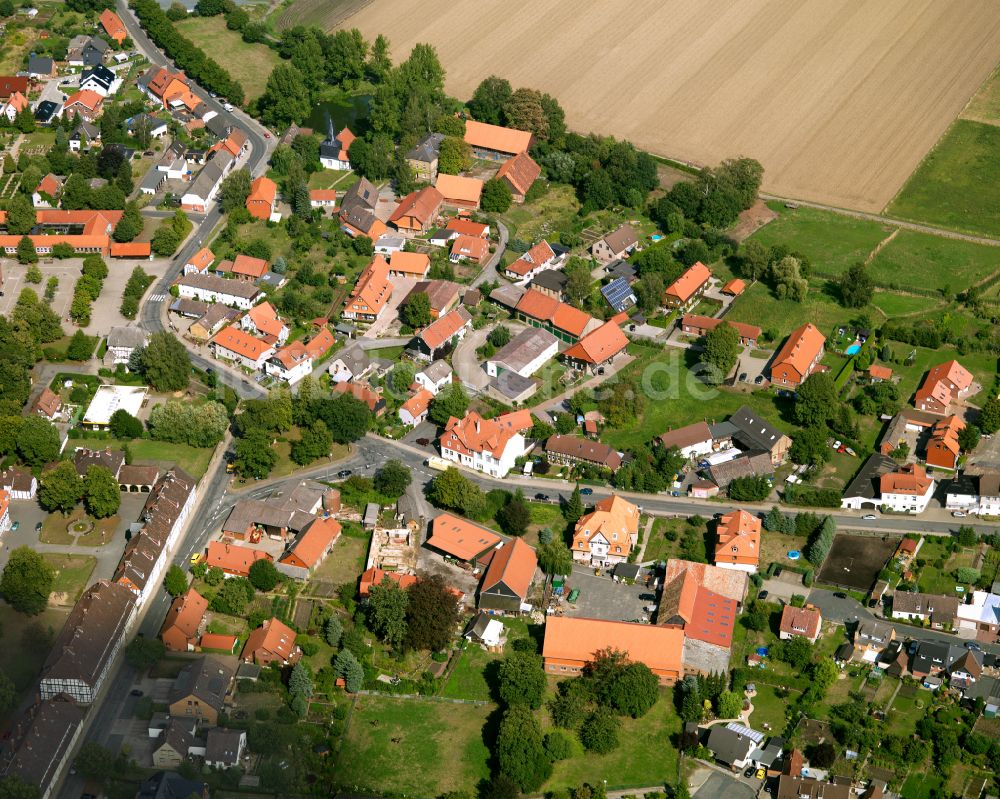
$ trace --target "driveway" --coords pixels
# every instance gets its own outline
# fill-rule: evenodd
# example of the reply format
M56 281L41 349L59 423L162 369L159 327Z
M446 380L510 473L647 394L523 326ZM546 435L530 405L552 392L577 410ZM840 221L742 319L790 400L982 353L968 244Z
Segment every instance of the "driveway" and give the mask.
M633 621L644 618L649 618L652 614L644 611L644 607L655 603L654 589L638 584L630 586L624 583L617 583L605 572L600 576L595 575L592 568L576 564L569 579L562 603L566 615L617 621ZM576 602L572 606L564 600L572 589L580 590L580 594Z
M789 605L794 594L805 595L806 591L802 584L802 576L795 572L784 570L780 576L765 580L762 585L762 589L768 591L768 601L772 602L780 600Z
M501 262L507 246L508 240L508 229L499 221L495 219L493 223L497 227L499 239L496 250L489 261L472 283L473 288L477 287L486 282L494 282L498 280L498 274L496 268Z
M477 349L484 344L493 326L488 326L477 330L473 329L457 345L452 355L452 363L454 371L466 385L480 391L486 388L491 379L476 354Z
M392 286L392 295L377 320L362 335L366 338L377 338L398 320L398 308L418 281L414 278L390 277L389 279Z
M720 769L716 769L705 766L700 766L689 775L689 788L694 799L753 799L763 783L757 780L729 774Z

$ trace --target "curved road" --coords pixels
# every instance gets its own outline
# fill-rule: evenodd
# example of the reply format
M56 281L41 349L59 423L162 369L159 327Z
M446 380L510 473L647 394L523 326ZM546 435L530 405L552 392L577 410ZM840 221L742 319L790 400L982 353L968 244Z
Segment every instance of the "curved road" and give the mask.
M493 220L496 226L499 234L498 246L493 256L480 273L471 284L473 288L475 288L486 282L495 282L500 278L496 268L501 262L507 246L509 237L507 228L503 223L498 220Z

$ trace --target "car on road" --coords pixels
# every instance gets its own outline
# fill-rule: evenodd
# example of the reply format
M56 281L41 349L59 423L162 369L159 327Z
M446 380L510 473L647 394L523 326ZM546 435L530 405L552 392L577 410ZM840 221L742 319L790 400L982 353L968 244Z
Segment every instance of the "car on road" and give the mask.
M951 515L955 518L965 518L967 514L965 512L961 511L954 511Z
M766 771L763 767L756 770L756 778L761 780L765 779L766 775Z
M588 487L585 487L580 489L580 494L585 496L589 496L593 494L593 489Z
M421 446L425 446L429 445L430 442L428 438L417 438L416 441L417 445Z
M134 697L140 697L144 695L144 692L140 689L134 689L130 691L130 695Z
M542 493L536 493L534 497L536 501L548 501L550 497L546 494Z
M748 778L753 776L755 772L756 768L752 766L747 768L744 772L743 776Z
M17 531L18 530L20 526L20 522L18 521L14 521L11 527L12 532L13 531Z
M337 477L343 479L352 476L352 470L345 469L337 472Z
M767 598L769 594L770 593L766 590L761 590L758 594L758 599L763 600Z
M846 593L842 592L834 592L833 595L835 598L842 599L847 599L848 595Z
M229 103L224 103L223 107L227 112L231 112L235 109L233 105Z
M43 523L42 522L38 522L35 526L35 532L39 532L41 531L43 527Z
M202 557L201 553L195 552L190 557L190 563L195 564L199 563Z
M862 516L862 520L876 520L877 516L874 514L864 514L866 515Z
M271 138L270 133L266 132L263 133L265 139L269 139Z
M981 647L977 642L973 641L965 641L964 644L965 648L971 650L981 651Z

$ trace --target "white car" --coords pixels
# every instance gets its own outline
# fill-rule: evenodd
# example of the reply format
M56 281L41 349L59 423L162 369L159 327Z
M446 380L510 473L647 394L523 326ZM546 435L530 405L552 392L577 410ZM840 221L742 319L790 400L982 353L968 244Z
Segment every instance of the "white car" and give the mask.
M835 450L837 450L842 446L842 442L840 440L836 440L831 447Z
M965 512L961 511L954 511L951 515L955 518L964 518L968 515Z
M878 517L874 514L867 514L862 517L863 520L874 520Z
M225 103L223 106L225 111L230 112L234 111L234 107L233 105L229 103Z

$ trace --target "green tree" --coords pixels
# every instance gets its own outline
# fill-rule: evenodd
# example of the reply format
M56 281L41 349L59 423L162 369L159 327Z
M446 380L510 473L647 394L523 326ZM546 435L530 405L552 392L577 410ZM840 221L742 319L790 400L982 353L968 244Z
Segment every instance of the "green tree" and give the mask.
M403 641L407 632L406 616L408 595L395 581L385 578L380 584L370 587L367 616L369 628L383 640L394 646L399 646Z
M258 109L265 124L273 128L283 129L293 122L302 122L307 118L311 110L312 97L303 75L293 64L284 63L274 67L267 80L264 93L258 100Z
M433 479L427 495L428 499L438 507L450 510L460 511L474 518L479 516L484 510L486 503L485 498L478 486L467 478L454 467L450 467Z
M85 778L105 782L111 779L119 769L117 759L113 753L104 747L92 741L86 741L81 746L76 756L74 763L77 771Z
M722 692L716 700L716 708L718 717L724 719L734 719L739 718L743 708L743 703L742 698L738 693L726 690Z
M272 439L265 431L254 430L236 441L234 448L234 468L237 474L243 477L266 477L277 462L279 454L271 447Z
M616 750L620 743L619 737L620 721L611 711L605 708L599 708L590 715L580 728L580 739L586 749L597 754L606 754Z
M77 330L71 338L67 350L67 356L71 361L82 362L90 359L94 349L94 340L89 337L81 330Z
M25 545L11 551L0 581L0 593L16 611L29 615L36 615L45 610L55 577L54 569L39 554Z
M246 201L251 191L252 177L250 172L246 167L232 172L224 178L219 190L220 201L223 211L227 213L246 207Z
M870 303L874 292L874 281L863 262L855 262L847 271L842 274L839 285L842 304L848 308L862 308Z
M629 661L626 653L608 648L596 653L594 660L587 664L584 671L585 678L590 681L601 704L623 714L636 718L644 715L658 700L658 679L645 664Z
M439 150L438 168L440 173L456 175L468 169L472 162L472 153L470 145L461 137L455 136L447 136L442 140Z
M9 678L5 672L0 671L0 711L5 713L11 710L16 704L18 694L16 686L13 681Z
M41 284L43 277L43 275L40 269L37 265L32 264L26 271L25 278L28 283L35 284Z
M737 362L741 349L740 339L736 328L725 322L718 325L705 336L705 348L701 355L701 362L710 368L702 375L702 379L710 383L720 383L728 376Z
M526 705L515 705L506 710L501 720L495 748L495 752L500 772L515 782L524 793L535 792L551 774L552 767L545 750L542 733L538 721Z
M30 233L36 224L36 213L29 196L18 193L8 202L7 211L7 220L6 225L9 234L22 236Z
M112 472L104 466L93 465L88 468L84 481L84 503L88 513L95 518L107 518L114 515L118 511L121 501L121 496L117 480Z
M253 563L249 570L249 582L258 590L264 592L268 592L274 589L278 582L279 578L278 571L271 560L261 559Z
M161 639L138 636L126 647L125 654L126 658L131 665L142 673L157 663L165 653L165 647Z
M495 125L502 125L506 122L505 109L513 94L513 90L508 80L492 75L482 81L476 89L467 105L473 118L479 121Z
M832 376L827 371L810 374L797 390L794 411L796 421L804 427L817 427L826 424L832 417L839 403Z
M567 301L575 307L580 308L590 295L593 282L589 263L581 258L574 256L567 263L564 269L566 280L564 291Z
M542 104L542 96L539 91L527 88L519 88L513 92L504 105L503 111L507 126L521 130L530 131L539 139L543 140L548 138L548 119Z
M576 679L559 682L557 695L547 704L553 723L558 727L565 729L578 730L587 717L590 703L589 684Z
M504 213L508 211L513 201L512 194L508 183L503 179L493 177L484 183L481 196L481 207L484 212L491 213Z
M20 777L12 774L7 776L2 780L0 780L0 799L41 799L42 794L40 789L37 785L23 781Z
M27 236L22 236L17 245L16 252L18 262L22 264L32 264L37 263L38 259L37 253L31 239Z
M180 566L173 564L168 568L164 578L164 587L171 596L176 597L186 592L188 588L188 582L186 574Z
M505 325L498 325L488 334L487 339L490 344L499 349L507 345L510 341L512 337L510 329Z
M410 469L397 459L391 459L383 464L375 473L374 484L376 491L388 497L397 498L401 497L411 482L412 477Z
M453 383L451 386L439 392L431 402L428 414L428 418L433 422L441 426L446 425L449 419L453 417L460 419L465 416L469 403L469 399L460 383Z
M364 680L364 669L351 650L343 648L338 654L334 664L334 668L339 677L344 678L346 690L351 693L356 693L362 688Z
M349 394L340 394L331 400L325 400L317 404L316 412L318 417L322 419L330 431L336 443L344 444L353 442L363 437L371 427L373 416L367 405Z
M143 219L138 207L133 201L125 204L126 205L122 216L115 227L113 233L114 240L118 242L131 242L143 231Z
M970 424L959 431L958 438L958 442L961 450L968 453L977 447L981 437L981 433L978 427Z
M420 650L439 651L444 649L452 639L459 617L457 599L439 575L433 575L419 580L407 589L405 645L409 648Z
M333 441L333 437L325 422L321 419L316 419L312 424L302 430L299 440L291 442L291 457L294 462L300 465L305 465L314 461L319 458L329 455Z
M983 404L977 425L982 433L991 435L1000 430L1000 399L993 397L989 397Z
M821 427L810 427L800 431L795 435L789 454L791 459L794 463L803 465L820 466L828 462L832 455L832 450L828 444L828 433L826 429Z
M217 612L229 615L242 616L245 612L248 604L255 597L255 590L252 584L245 578L237 577L224 580L212 600L210 607Z
M402 307L400 317L403 323L415 329L423 327L431 323L431 309L429 296L423 292L417 292L412 295Z
M294 666L290 675L288 684L289 692L294 695L297 694L307 698L312 696L313 692L313 681L306 667L300 662Z
M125 409L120 408L111 415L109 423L109 429L114 437L121 440L129 440L141 437L143 430L142 422L137 418L133 416Z
M60 434L53 424L39 416L33 415L24 419L17 433L16 442L16 450L23 461L31 468L37 468L58 458L60 450Z
M498 668L498 687L497 692L500 699L506 706L525 705L533 709L541 708L546 688L546 679L541 657L535 653L514 651L505 655Z
M211 586L218 586L225 580L225 574L221 568L214 566L207 570L204 577L206 583Z
M956 540L961 546L968 547L974 546L979 541L979 536L973 527L966 525L961 525L956 534Z
M822 658L812 665L811 672L812 684L823 694L829 689L838 678L839 674L839 670L831 658Z
M537 550L538 565L546 575L567 575L571 573L573 564L573 558L572 553L562 539L553 538L550 542L540 544Z
M573 525L584 515L585 509L580 491L579 482L574 486L574 490L570 497L566 502L562 509L562 514L568 524Z
M519 487L502 508L496 513L496 520L502 531L508 535L520 537L526 533L531 521L531 512L522 491Z
M339 645L343 632L343 626L339 619L335 616L331 615L324 625L324 639L330 646L335 647Z
M69 513L84 496L84 482L71 461L61 461L53 468L43 473L40 480L38 495L41 506L48 511L59 511L65 514Z
M172 392L186 388L190 379L191 369L190 357L183 345L173 334L167 331L152 333L146 347L141 350L138 358L142 373L149 384L159 392Z

